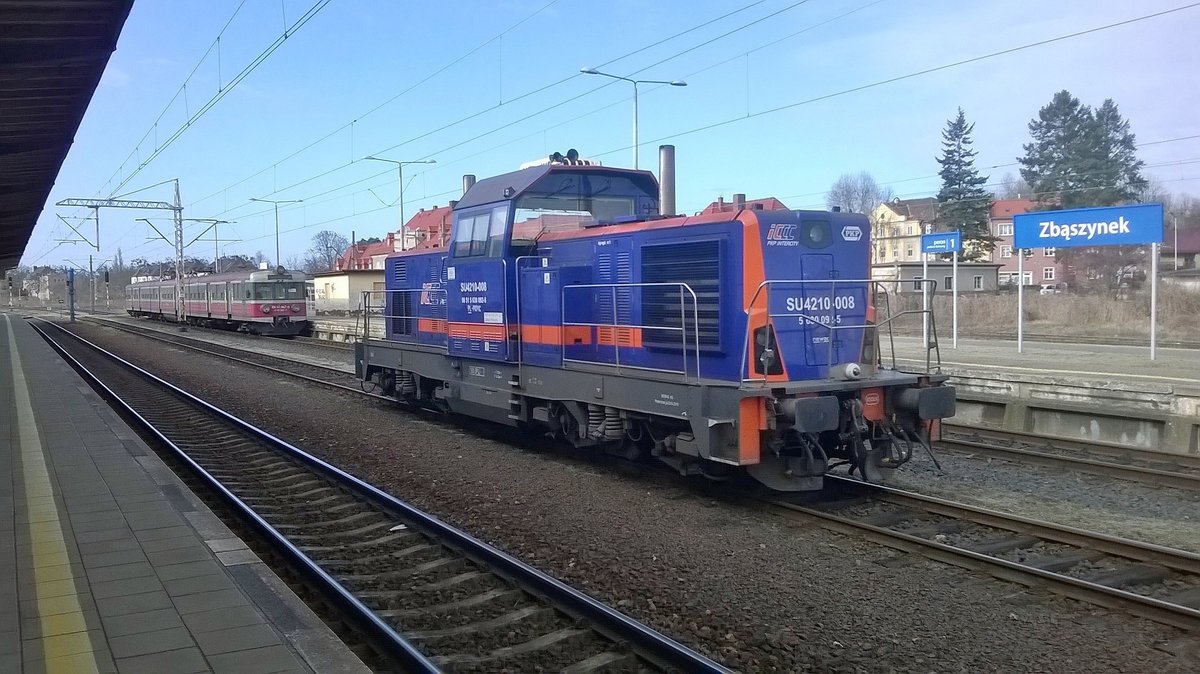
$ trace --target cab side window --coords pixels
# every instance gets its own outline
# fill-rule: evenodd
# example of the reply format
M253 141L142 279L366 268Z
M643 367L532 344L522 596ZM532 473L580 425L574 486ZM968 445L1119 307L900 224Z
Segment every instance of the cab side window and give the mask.
M506 242L508 206L504 204L483 212L467 214L460 216L456 225L453 244L453 254L455 258L476 257L503 257Z

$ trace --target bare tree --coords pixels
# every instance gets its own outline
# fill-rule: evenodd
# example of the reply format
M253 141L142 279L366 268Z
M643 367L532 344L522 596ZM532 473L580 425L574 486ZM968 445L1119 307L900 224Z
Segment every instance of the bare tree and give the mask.
M284 262L284 267L289 270L303 270L305 267L305 261L300 255L289 255Z
M880 186L869 172L863 171L856 173L842 174L832 185L826 196L826 203L829 208L837 206L847 211L867 214L870 220L873 261L880 261L882 252L882 244L881 240L884 235L884 222L878 218L875 212L879 205L892 199L893 193L890 187Z
M312 243L305 256L305 272L317 272L331 270L344 251L349 247L349 241L345 236L329 230L323 230L314 235Z
M996 199L1033 199L1033 190L1021 176L1010 173L1006 173L1001 179L995 194Z
M892 192L890 188L879 185L869 172L862 171L856 174L852 173L842 174L832 185L826 196L826 203L828 207L840 206L844 211L869 214L881 203L892 198Z

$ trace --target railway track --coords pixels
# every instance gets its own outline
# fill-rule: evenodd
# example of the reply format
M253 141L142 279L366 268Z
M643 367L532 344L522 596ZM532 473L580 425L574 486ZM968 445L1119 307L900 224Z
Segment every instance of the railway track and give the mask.
M108 321L97 321L104 326L164 343L262 369L278 374L299 378L308 382L336 389L362 394L395 403L397 399L378 395L363 389L361 383L352 372L331 366L299 361L245 349L200 340L181 334L167 332L146 327Z
M882 544L1028 586L1038 588L1192 631L1200 629L1200 555L1192 553L1036 520L840 477L826 476L841 497L816 505L770 499L773 506L819 519L823 526L846 533L863 535Z
M1133 481L1151 485L1200 490L1200 457L1158 452L1105 443L1039 435L945 424L939 448L960 452ZM301 378L312 383L371 396L394 403L395 399L362 390L362 384L352 373L337 368L298 361L239 348L205 342L179 334L111 321L99 321L106 326L166 343L250 365L277 373Z
M33 326L85 379L144 432L179 459L303 574L375 647L407 672L563 671L568 672L728 672L725 668L559 581L227 413L55 325L53 336L44 322Z
M984 571L1004 580L1045 588L1067 596L1191 630L1200 629L1200 555L1040 521L830 475L826 478L847 497L818 507L771 499L772 505L819 518L828 527L850 534L862 534L884 545L924 555L951 564ZM350 374L342 371L224 347L212 350L189 343L189 338L152 331L149 337L290 375L305 377L331 387L357 389L334 381ZM140 330L119 326L127 331L143 334ZM964 451L983 451L969 445Z
M1139 482L1155 486L1200 490L1200 456L1160 452L1107 443L1001 430L944 424L940 447L951 450Z

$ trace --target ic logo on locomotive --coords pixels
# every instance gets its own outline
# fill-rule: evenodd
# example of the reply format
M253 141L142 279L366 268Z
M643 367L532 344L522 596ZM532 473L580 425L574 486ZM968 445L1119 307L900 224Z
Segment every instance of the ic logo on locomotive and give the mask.
M779 223L770 225L766 238L768 246L795 246L800 245L797 236L797 225L793 224Z

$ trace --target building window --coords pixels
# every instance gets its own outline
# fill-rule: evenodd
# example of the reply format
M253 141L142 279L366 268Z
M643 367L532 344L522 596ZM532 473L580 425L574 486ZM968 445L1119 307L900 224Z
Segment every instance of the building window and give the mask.
M1044 255L1047 257L1054 257L1056 253L1056 248L1052 247L1044 248Z
M945 284L944 289L950 290L953 286L953 280L951 276L944 276L944 282Z
M914 248L910 245L907 245L905 249L905 260L912 259L916 256L915 255Z
M1043 281L1051 281L1055 280L1055 267L1043 267Z
M1012 257L1013 250L1011 246L1003 245L1005 246L1001 246L1001 258L1007 259Z
M1002 223L997 226L997 236L1013 236L1013 223Z
M1032 271L1026 271L1023 275L1023 285L1032 285Z
M1095 280L1099 278L1097 271L1093 268L1087 268L1086 275L1087 279L1091 280Z
M973 275L973 290L983 290L983 275Z
M1031 258L1033 255L1033 249L1022 249L1023 254L1026 259Z
M900 252L898 247L891 249L891 260L898 260L899 258Z

